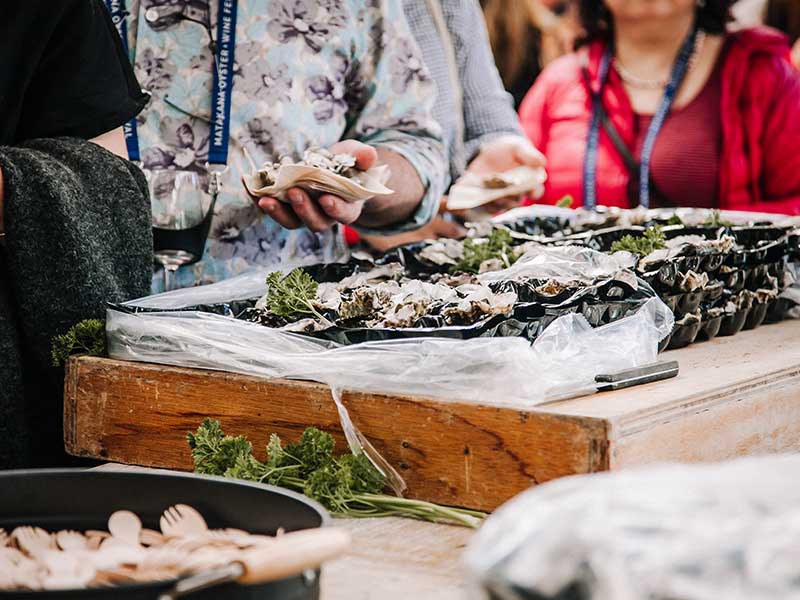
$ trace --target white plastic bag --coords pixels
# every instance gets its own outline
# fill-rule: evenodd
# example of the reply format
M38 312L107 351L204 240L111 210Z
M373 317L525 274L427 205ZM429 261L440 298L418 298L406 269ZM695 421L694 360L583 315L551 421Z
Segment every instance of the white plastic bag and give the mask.
M619 472L564 478L527 490L497 510L472 539L463 558L482 588L505 600L570 598L585 600L756 600L800 598L800 455L784 455L702 465L666 465Z

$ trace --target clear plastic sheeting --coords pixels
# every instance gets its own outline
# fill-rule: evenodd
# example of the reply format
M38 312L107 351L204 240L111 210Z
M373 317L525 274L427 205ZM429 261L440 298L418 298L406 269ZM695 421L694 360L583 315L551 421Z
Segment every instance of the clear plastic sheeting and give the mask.
M800 454L742 459L725 463L698 465L665 465L634 470L561 479L523 492L494 513L471 540L464 559L483 590L496 599L649 600L753 600L800 599Z
M298 267L307 266L317 261L313 256L307 262L295 262L270 268L265 267L255 268L237 276L211 284L174 290L137 299L126 302L125 306L140 308L167 310L176 310L203 305L212 305L256 298L264 295L267 289L266 278L269 273L276 271L287 273Z
M672 313L659 299L649 299L635 314L594 329L578 313L559 317L532 346L522 338L506 337L457 340L442 338L419 338L382 341L343 346L222 316L199 312L166 312L130 314L109 309L107 325L108 348L111 358L219 370L272 378L279 377L319 381L337 389L420 395L490 404L510 403L532 405L551 399L568 385L591 385L595 374L617 371L655 362L658 342L672 330Z
M590 283L598 279L608 278L617 275L622 271L634 268L636 264L636 257L628 252L619 252L608 254L581 246L545 246L531 245L515 263L506 269L483 273L477 277L483 283L527 279L553 279L566 282ZM631 274L629 278L635 281L635 277Z

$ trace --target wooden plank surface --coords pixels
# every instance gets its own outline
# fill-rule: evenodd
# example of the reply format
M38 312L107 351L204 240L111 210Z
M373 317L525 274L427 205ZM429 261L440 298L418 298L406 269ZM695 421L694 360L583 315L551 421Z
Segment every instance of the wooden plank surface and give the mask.
M344 400L355 423L407 480L410 496L445 503L490 510L529 486L561 476L667 460L715 460L748 454L800 449L800 321L788 321L666 353L662 357L680 361L681 373L676 379L534 408L505 403L501 406L488 406L492 402L503 403L503 398L488 398L486 404L447 402L433 399L358 393L345 393ZM228 432L248 435L258 449L263 447L270 431L294 440L308 424L339 433L338 417L327 387L314 383L262 379L227 373L79 357L68 364L65 400L65 434L68 451L74 454L141 465L190 469L191 463L184 436L206 416L220 419Z
M348 556L325 565L322 576L322 600L464 600L469 597L467 578L459 559L472 533L468 528L428 523L400 518L381 518L377 519L337 519L333 524L348 529L353 535L353 550Z
M462 600L467 597L467 579L460 563L460 557L472 533L471 529L398 518L374 519L335 519L332 526L346 528L353 536L353 550L346 556L325 564L322 571L321 600ZM109 464L96 468L100 470L127 470L126 465Z
M271 431L288 440L296 440L307 426L314 425L336 434L338 447L345 447L335 407L327 387L314 383L263 379L219 372L82 357L68 363L65 398L65 437L67 450L72 454L147 466L190 469L192 465L185 435L207 417L219 419L227 433L247 435L257 449L264 448ZM593 472L607 467L605 422L596 418L566 417L525 409L515 409L414 398L346 392L342 398L355 424L407 481L409 496L441 503L490 510L531 485L569 474Z
M794 320L765 326L730 337L723 337L664 354L662 358L680 360L681 375L674 379L546 406L541 409L563 415L593 416L607 421L610 435L609 461L611 469L674 460L688 462L731 459L738 456L793 451L800 451L800 321Z
M617 425L628 429L640 427L648 421L669 418L673 412L682 410L691 402L708 404L728 397L737 390L748 390L768 385L776 378L796 376L800 370L800 320L788 320L776 324L764 325L754 330L741 332L734 336L718 337L710 341L697 343L682 349L665 352L660 356L660 360L679 360L681 374L676 378L596 396L589 396L543 406L541 410L564 415L592 416L606 420L613 420Z

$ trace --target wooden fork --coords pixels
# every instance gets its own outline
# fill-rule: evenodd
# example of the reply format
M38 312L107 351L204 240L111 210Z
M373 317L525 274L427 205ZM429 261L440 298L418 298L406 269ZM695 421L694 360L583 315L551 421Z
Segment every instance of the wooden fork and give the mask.
M11 535L16 541L20 548L30 556L39 556L45 552L55 548L55 544L51 535L43 529L37 527L25 526L15 528Z
M163 534L167 536L181 536L202 534L208 531L208 527L206 522L200 513L190 506L183 504L177 504L166 509L162 515L160 522L160 527Z
M82 534L73 530L60 530L55 535L55 539L58 546L61 550L66 551L82 550L87 548L87 538Z

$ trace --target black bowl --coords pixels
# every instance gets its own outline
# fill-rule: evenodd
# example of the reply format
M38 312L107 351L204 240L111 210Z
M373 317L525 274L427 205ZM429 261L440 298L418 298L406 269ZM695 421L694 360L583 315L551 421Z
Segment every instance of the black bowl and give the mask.
M97 471L59 469L55 470L27 470L0 472L0 526L8 531L19 525L36 525L51 531L66 529L106 529L108 517L116 510L129 509L141 518L145 527L157 529L160 514L169 506L179 503L188 504L199 510L212 528L233 527L260 534L274 535L279 528L289 531L318 527L327 524L330 519L323 507L301 495L275 487L214 477L185 474ZM319 571L268 583L248 586L231 583L186 596L191 600L231 599L254 600L311 600L319 598ZM175 581L67 591L0 591L0 600L111 599L156 600L160 593L172 588Z

